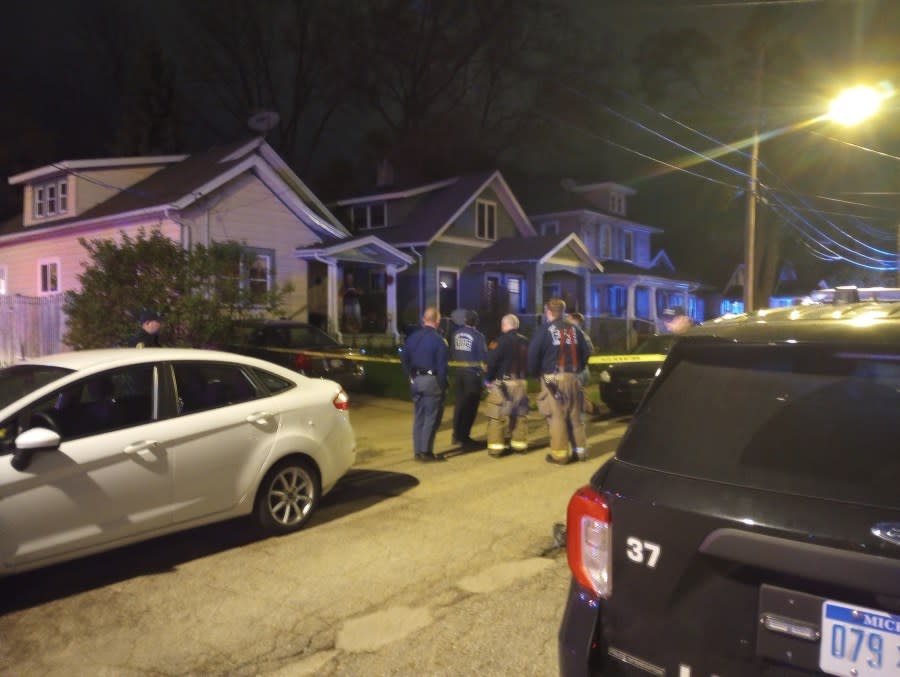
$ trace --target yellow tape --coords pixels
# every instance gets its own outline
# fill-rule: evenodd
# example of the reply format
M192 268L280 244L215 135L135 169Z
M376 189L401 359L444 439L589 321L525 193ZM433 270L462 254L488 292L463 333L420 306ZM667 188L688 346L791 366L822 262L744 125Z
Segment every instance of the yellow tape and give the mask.
M289 353L293 354L299 352L311 357L317 357L335 359L345 359L353 361L387 363L400 364L400 359L393 357L376 357L357 354L319 352L300 348L292 349L269 347L261 347L258 349L272 352ZM482 363L461 361L450 361L448 366L455 367L464 367L483 366Z
M588 363L590 365L648 362L663 362L666 358L666 354L624 354L622 355L594 355L589 358Z

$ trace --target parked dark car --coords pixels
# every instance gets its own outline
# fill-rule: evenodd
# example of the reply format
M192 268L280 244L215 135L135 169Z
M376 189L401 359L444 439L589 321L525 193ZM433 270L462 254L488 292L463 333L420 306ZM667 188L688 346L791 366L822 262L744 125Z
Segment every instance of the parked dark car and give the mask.
M361 357L363 352L341 344L323 331L308 323L285 320L241 320L233 324L233 341L223 349L267 360L286 367L310 377L326 378L339 382L346 390L360 390L365 377L365 370L361 361L352 359Z
M615 414L623 414L633 412L642 399L675 340L676 334L661 334L650 336L627 355L609 356L598 355L591 358L591 362L598 374L600 399Z
M566 533L568 561L573 577L558 637L561 675L777 676L822 674L889 677L900 676L900 332L900 304L868 303L783 309L709 323L680 335L614 455L569 502Z

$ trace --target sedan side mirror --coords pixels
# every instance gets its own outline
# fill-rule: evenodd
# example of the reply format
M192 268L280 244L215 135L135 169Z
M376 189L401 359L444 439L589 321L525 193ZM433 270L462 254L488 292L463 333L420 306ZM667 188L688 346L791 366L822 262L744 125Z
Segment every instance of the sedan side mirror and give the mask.
M11 462L12 467L18 471L24 471L30 465L34 452L44 450L53 450L58 448L61 440L60 434L46 428L36 427L23 432L15 439L15 448Z

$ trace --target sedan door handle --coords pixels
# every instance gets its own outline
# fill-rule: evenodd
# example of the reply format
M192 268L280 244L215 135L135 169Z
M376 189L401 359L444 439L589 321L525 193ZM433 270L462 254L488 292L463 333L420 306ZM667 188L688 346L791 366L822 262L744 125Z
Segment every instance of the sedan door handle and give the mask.
M273 415L269 412L264 411L262 412L258 412L251 414L246 417L246 421L249 423L259 423L264 424L269 422L269 420Z
M160 442L153 440L146 440L127 445L123 450L124 453L130 455L136 455L145 460L152 460L154 457L151 450L159 446Z

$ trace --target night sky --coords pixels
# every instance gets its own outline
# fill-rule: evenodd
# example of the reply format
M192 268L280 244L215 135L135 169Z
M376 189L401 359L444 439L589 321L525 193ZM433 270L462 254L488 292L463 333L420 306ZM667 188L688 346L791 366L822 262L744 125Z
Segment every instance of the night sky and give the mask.
M543 180L618 181L638 189L631 217L667 230L662 241L680 273L718 285L739 260L747 158L735 152L710 160L712 149L748 138L758 118L760 130L787 130L763 143L761 179L790 197L796 228L822 228L828 219L882 244L898 221L900 130L896 97L872 122L850 131L825 122L803 127L843 85L865 82L900 86L900 3L895 0L774 0L767 2L652 0L564 1L376 0L372 2L205 2L82 0L78 2L5 3L0 15L0 92L0 173L4 178L57 160L198 150L248 134L246 118L258 110L277 109L282 124L266 138L326 200L344 196L370 185L378 160L389 157L406 180L429 179L498 166L529 209L525 188ZM0 220L20 210L20 195L5 186L0 196ZM759 107L755 105L754 72L760 52L765 54ZM458 78L456 57L475 52L479 60ZM425 77L396 77L424 63ZM428 63L431 48L440 57Z

